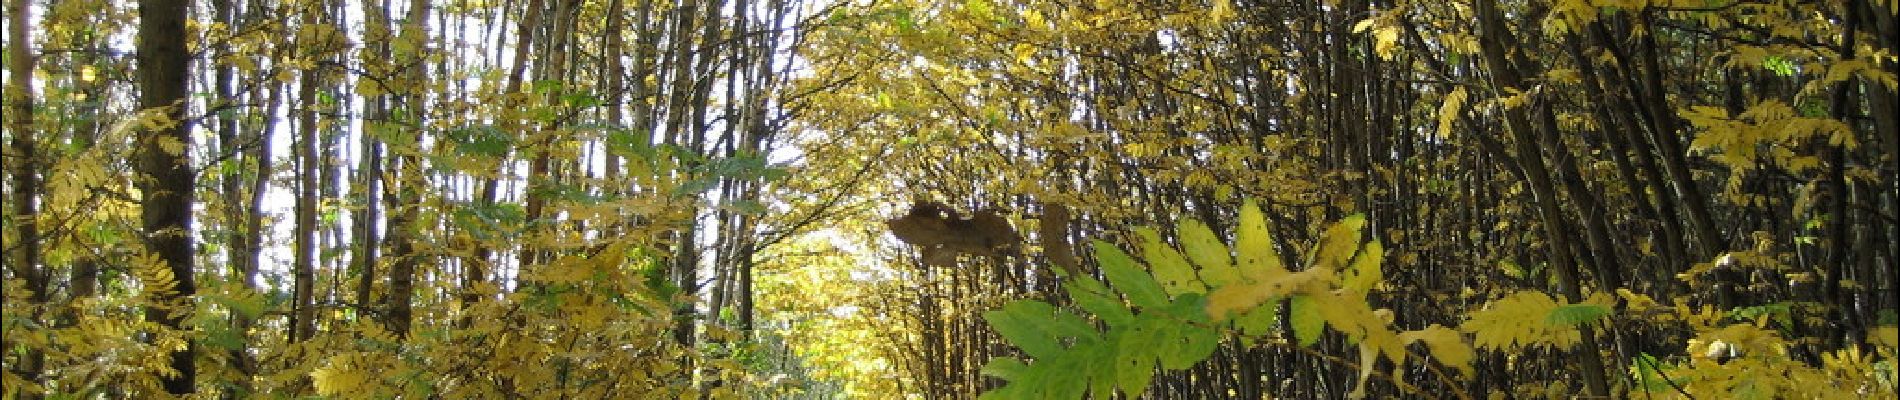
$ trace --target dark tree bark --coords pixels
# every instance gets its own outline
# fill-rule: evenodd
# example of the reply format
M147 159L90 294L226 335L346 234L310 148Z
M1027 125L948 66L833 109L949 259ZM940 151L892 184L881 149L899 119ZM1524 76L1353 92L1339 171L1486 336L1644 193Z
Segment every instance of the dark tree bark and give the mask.
M189 164L191 141L187 134L191 121L185 118L187 88L189 80L189 55L186 45L185 23L190 0L140 0L139 5L139 27L137 47L137 76L140 88L140 108L161 110L169 121L160 128L140 131L136 170L140 175L135 181L140 192L142 227L147 249L169 268L177 285L154 299L160 304L147 309L147 317L168 328L181 329L191 309L189 298L196 293L195 287L190 217L195 179ZM179 373L161 378L164 388L173 395L194 393L196 343L190 343L184 350L171 353L170 366Z
M393 199L391 205L396 208L386 227L390 232L390 256L394 259L389 272L388 305L389 311L388 328L400 337L404 337L411 331L415 270L420 258L414 250L417 233L415 225L419 215L422 185L425 185L419 158L413 155L419 151L420 141L409 138L396 161L396 179L388 180L400 188L397 194L388 197ZM425 68L419 67L426 50L427 25L430 3L426 0L412 0L409 6L409 13L398 40L412 41L412 53L398 55L395 59L403 61L399 65L416 65L406 69L406 80L415 88L427 87L428 76ZM400 99L396 117L404 123L394 129L415 129L425 126L426 96L418 90L413 89Z
M1575 302L1583 299L1578 270L1570 246L1568 233L1563 228L1566 224L1554 182L1538 147L1538 134L1533 131L1532 122L1523 107L1506 109L1506 121L1519 161L1518 165L1526 176L1547 241L1548 259L1557 272L1559 292L1569 301ZM1479 26L1485 38L1482 42L1483 57L1492 76L1492 84L1501 92L1506 88L1522 88L1522 80L1516 68L1508 59L1504 43L1514 43L1495 2L1482 0L1478 5ZM1583 375L1585 388L1591 396L1610 396L1610 391L1598 342L1589 329L1585 329L1577 357L1580 363L1577 367Z
M11 136L5 157L12 189L8 221L15 229L15 240L4 245L9 266L15 277L22 279L32 293L28 298L31 303L44 304L49 298L49 275L41 264L41 239L37 221L39 212L37 203L41 186L34 116L35 102L32 85L35 56L31 51L29 0L11 0L7 6L8 17L7 49L9 84L5 89L7 130ZM44 354L38 349L30 349L16 365L11 365L23 380L37 383L41 373ZM12 341L7 339L6 349L13 348Z

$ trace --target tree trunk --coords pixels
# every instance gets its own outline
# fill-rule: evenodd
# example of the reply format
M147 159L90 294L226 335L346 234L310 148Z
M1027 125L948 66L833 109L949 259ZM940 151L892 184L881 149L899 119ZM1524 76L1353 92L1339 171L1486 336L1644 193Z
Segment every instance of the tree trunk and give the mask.
M413 286L416 267L419 261L414 249L417 238L416 221L419 215L422 187L425 181L419 158L413 155L420 152L420 141L412 138L402 143L396 165L395 178L389 181L401 188L398 195L389 196L396 211L387 223L386 229L390 230L390 255L395 260L391 267L388 293L389 329L400 337L405 337L412 330ZM404 122L393 129L414 129L418 131L425 125L426 96L422 89L429 87L425 68L409 68L407 80L411 86L397 110L396 118ZM411 0L409 14L399 39L410 42L413 53L395 55L402 65L422 62L427 46L426 29L430 3L426 0Z
M1548 258L1557 273L1559 292L1572 302L1582 301L1583 297L1578 280L1578 269L1570 249L1568 233L1564 231L1564 213L1557 201L1559 196L1538 148L1537 134L1532 131L1532 123L1523 108L1508 108L1506 112L1507 127L1512 136L1520 166L1525 174L1540 217L1550 254ZM1494 1L1480 1L1477 6L1480 30L1484 36L1481 47L1485 64L1489 67L1495 89L1502 93L1505 88L1523 88L1517 69L1507 59L1504 43L1514 43ZM1582 329L1583 333L1578 357L1587 393L1593 396L1609 396L1610 392L1598 343L1592 329Z
M5 89L7 131L12 135L8 146L9 184L13 190L10 200L11 214L6 219L15 229L15 240L5 244L8 266L32 293L28 298L34 305L43 304L49 299L49 276L40 264L41 250L37 201L41 187L34 117L33 73L35 61L30 34L31 24L28 0L10 0L7 6L8 17L7 50L9 84ZM31 348L14 367L21 378L29 382L39 383L44 355L38 348ZM13 340L6 340L5 348L14 349Z
M294 343L308 339L315 332L315 272L319 246L318 223L319 189L322 167L318 149L321 142L317 117L319 107L317 93L325 78L325 66L317 65L304 70L298 88L298 137L295 148L298 170L297 196L294 213L293 311L287 333L288 341ZM308 10L306 24L322 24L327 22L325 9ZM319 38L303 38L306 44L324 42ZM310 53L322 52L327 49L298 49Z
M140 88L140 107L161 110L168 122L155 129L143 130L139 139L137 171L144 179L134 179L140 191L142 227L148 250L167 266L176 284L171 290L161 290L155 300L159 305L147 308L147 316L161 325L174 329L184 329L183 323L191 310L190 297L196 294L190 220L195 179L189 164L190 149L189 120L185 119L189 58L186 42L185 23L190 0L140 0L137 48L137 76ZM170 353L170 367L178 373L161 377L163 386L169 393L180 395L195 392L195 343L188 343L185 350Z

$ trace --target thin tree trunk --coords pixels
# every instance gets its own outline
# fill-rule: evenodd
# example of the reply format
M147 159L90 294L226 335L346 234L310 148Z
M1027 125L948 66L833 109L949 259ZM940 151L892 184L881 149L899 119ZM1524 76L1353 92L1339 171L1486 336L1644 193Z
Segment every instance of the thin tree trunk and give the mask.
M1852 193L1846 177L1846 167L1851 153L1845 144L1831 144L1828 169L1825 176L1828 198L1828 212L1826 241L1828 250L1824 263L1823 289L1824 301L1831 302L1831 311L1834 328L1846 332L1846 335L1828 335L1829 348L1839 348L1843 336L1856 337L1860 335L1859 313L1854 312L1856 304L1851 293L1843 292L1844 271L1853 262L1854 246L1854 219L1850 218ZM1849 130L1856 130L1849 118L1860 108L1852 97L1855 78L1850 78L1834 84L1831 90L1830 112L1833 118L1846 122ZM1850 2L1846 14L1846 33L1840 46L1842 61L1853 61L1856 57L1856 45L1859 9Z
M530 127L526 136L531 143L527 148L534 153L526 180L524 219L530 237L549 233L557 226L549 221L542 221L548 202L546 188L558 183L554 175L552 154L559 142L556 138L560 123L558 119L540 127ZM554 8L554 24L549 29L548 45L541 50L539 59L548 61L548 66L535 71L541 80L561 80L566 70L563 53L567 50L568 38L572 32L573 14L578 12L578 4L573 1L558 1ZM544 249L530 244L536 240L527 240L518 251L518 268L525 270L541 260ZM547 104L558 104L565 88L549 91Z
M602 90L607 97L604 100L606 118L609 126L615 129L624 129L625 92L623 82L624 66L624 2L620 0L609 0L605 10L606 17L604 33L604 70L602 74ZM618 179L621 167L619 156L614 153L609 145L602 147L608 151L601 151L604 167L601 173L605 195L616 196L620 194L621 186ZM620 226L611 223L600 228L604 238L614 234Z
M517 28L518 35L508 76L502 91L504 98L513 99L521 92L528 59L536 37L535 32L540 28L544 5L543 0L530 0L526 5L525 16ZM472 304L481 298L473 292L473 286L487 280L486 276L492 269L494 245L477 241L475 259L470 262L464 277L466 286L463 301ZM519 101L509 100L511 105L505 108L499 124L506 134L518 135L522 127L518 110ZM499 199L499 178L484 178L481 185L480 202L481 206L493 206ZM499 164L502 168L498 175L505 176L511 164L505 155Z
M35 100L32 86L35 63L30 34L31 24L28 0L10 0L7 6L8 17L7 49L9 84L5 89L7 130L11 133L7 156L9 167L9 185L13 188L10 215L7 220L15 229L15 240L5 244L9 268L25 282L25 288L33 293L27 298L35 305L44 304L49 298L49 276L40 264L41 250L37 201L41 187L37 138L34 125ZM39 348L32 348L13 367L24 381L39 383L44 355ZM5 348L14 349L13 340L6 340ZM38 396L19 392L28 397Z
M376 305L373 290L376 279L375 270L380 243L375 225L380 218L380 204L379 200L383 158L381 143L378 137L394 127L389 110L388 95L380 95L365 99L364 108L365 129L360 140L363 147L356 190L363 203L363 214L354 218L354 256L352 269L358 271L355 301L360 309L370 309ZM389 41L393 39L390 30L391 21L381 1L367 1L362 4L367 36L373 50L392 65L399 65L390 53Z
M1520 166L1525 174L1540 216L1550 254L1548 258L1557 273L1559 292L1572 302L1580 301L1584 298L1578 281L1578 269L1570 249L1568 233L1564 231L1564 217L1552 179L1537 146L1538 141L1530 120L1523 108L1512 108L1505 110L1507 126L1512 135ZM1477 6L1480 27L1485 39L1481 40L1483 57L1492 74L1493 83L1497 90L1523 87L1517 71L1507 58L1504 43L1514 43L1494 1L1480 1ZM1592 329L1583 329L1581 344L1577 356L1587 392L1593 396L1610 396L1610 391L1599 346Z
M244 196L244 169L232 168L220 176L224 220L229 236L226 258L231 277L240 285L254 290L252 278L256 270L255 258L260 250L252 237L263 234L246 223L260 210ZM239 112L224 112L218 114L217 134L220 153L232 158L228 162L241 164L245 162L268 162L259 160L255 152L244 148L266 141L266 137L246 134L239 130ZM217 100L209 106L214 109L222 109L230 106L239 95L234 92L235 69L229 65L219 64L215 69L213 85ZM255 362L249 351L248 341L244 340L228 351L228 356L240 374L251 376L257 373ZM233 32L241 28L233 0L212 0L212 7L216 19ZM230 319L232 330L245 338L254 320L240 313L232 313ZM237 391L242 395L253 391L249 380L239 380ZM227 56L231 53L228 45L216 48L218 56ZM267 180L266 174L258 173L255 178L258 182Z
M294 214L293 311L287 334L288 341L294 343L308 339L315 332L315 267L317 260L319 243L317 210L320 193L321 163L318 148L321 138L317 124L318 103L317 88L323 84L325 72L323 66L313 66L303 71L298 90L298 139L294 145L298 168L298 186ZM323 16L325 9L308 10L306 24L321 24L328 21ZM308 52L318 52L324 49L299 49ZM316 38L307 38L307 42L322 42Z
M71 300L92 297L97 293L100 260L97 253L88 251L78 255L70 271L68 282L70 286ZM101 128L99 118L104 102L93 105L80 107L77 113L78 119L82 121L70 134L70 139L77 149L88 150L95 147ZM78 85L78 91L90 99L100 98L103 92L101 80L82 80ZM75 41L75 45L93 45L95 40L89 34ZM80 56L81 63L87 65L94 61L92 56Z
M35 302L44 302L47 297L47 279L40 267L40 245L37 203L41 186L37 167L40 163L37 149L34 111L33 73L35 61L29 32L31 25L28 0L10 0L8 7L9 20L7 56L11 84L6 87L7 102L6 113L8 129L12 134L8 149L10 186L15 189L10 200L12 211L10 221L16 230L17 240L7 244L9 263L15 274L25 280Z
M1655 35L1645 34L1640 36L1642 59L1647 67L1642 78L1645 89L1643 103L1650 107L1656 128L1651 131L1652 144L1662 156L1664 170L1669 174L1670 182L1676 190L1682 208L1686 213L1700 248L1700 258L1710 257L1726 249L1726 240L1720 233L1708 209L1709 203L1696 182L1687 164L1687 152L1683 147L1679 136L1681 121L1667 101L1663 84L1662 65L1659 57ZM1640 17L1645 31L1654 32L1646 17Z
M391 267L388 293L389 329L400 337L405 337L412 330L413 282L419 258L414 249L417 238L416 222L419 217L421 189L425 181L419 158L413 155L420 152L420 140L407 139L398 153L396 179L390 180L400 187L399 195L390 196L397 210L388 222L386 228L390 230L390 255L395 260ZM414 53L396 55L396 59L404 61L400 65L409 65L407 79L412 88L400 104L396 117L405 122L395 129L416 129L425 126L426 94L421 88L426 88L428 79L426 69L421 66L427 46L427 24L430 4L428 0L412 0L399 40L409 41Z

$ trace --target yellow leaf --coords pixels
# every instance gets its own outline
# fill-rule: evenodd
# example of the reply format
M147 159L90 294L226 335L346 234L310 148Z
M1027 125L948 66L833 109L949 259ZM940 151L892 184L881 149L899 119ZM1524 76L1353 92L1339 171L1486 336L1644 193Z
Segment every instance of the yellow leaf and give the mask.
M1345 265L1359 249L1362 229L1365 223L1365 216L1361 214L1354 214L1328 227L1324 233L1320 244L1315 250L1316 261L1312 264L1314 268L1325 268L1337 270Z
M1382 27L1374 31L1375 47L1375 53L1382 59L1390 60L1395 56L1397 48L1400 31L1398 27Z
M186 144L182 141L176 138L168 136L159 136L154 139L161 150L173 156L182 155L185 151Z
M1461 372L1471 376L1474 372L1471 364L1475 356L1474 350L1464 342L1460 334L1453 330L1437 324L1434 324L1424 329L1405 332L1399 335L1401 341L1407 344L1415 342L1425 342L1432 356L1442 364L1456 368Z
M1657 302L1649 297L1644 295L1635 293L1627 289L1621 288L1617 288L1616 293L1628 302L1628 309L1633 312L1638 312L1660 306Z
M1249 311L1271 299L1297 293L1312 293L1323 292L1332 273L1330 269L1315 269L1286 275L1280 278L1264 282L1242 282L1222 287L1209 294L1206 309L1211 318L1217 320L1226 320L1230 313Z
M1027 43L1019 43L1012 47L1011 53L1015 58L1017 62L1027 64L1035 53L1036 49L1031 45Z
M330 365L313 370L310 374L316 392L320 395L332 396L345 394L354 388L360 387L369 382L369 375L365 372L335 365Z
M1349 393L1348 398L1357 399L1365 398L1364 390L1374 368L1377 363L1378 349L1372 346L1366 345L1360 345L1359 350L1360 355L1359 362L1359 378L1356 383L1353 390Z
M1239 275L1246 280L1257 282L1266 282L1287 274L1287 270L1283 265L1280 256L1275 249L1274 244L1263 213L1253 200L1247 200L1240 210L1239 224L1236 230L1235 252L1238 257Z
M1227 21L1232 18L1234 14L1233 5L1231 0L1215 0L1207 15L1209 21L1215 23L1222 23Z
M1438 118L1437 135L1442 138L1449 137L1454 123L1460 118L1468 94L1464 87L1460 86L1455 88L1444 96L1443 101L1438 112Z
M1884 347L1890 350L1900 347L1900 330L1894 326L1890 325L1873 328L1868 335L1869 341L1876 345Z
M1355 23L1351 30L1352 33L1362 33L1366 30L1370 28L1375 23L1375 19L1370 18L1362 20Z
M1209 286L1220 287L1239 280L1239 272L1235 269L1227 246L1202 222L1191 219L1182 219L1176 230L1186 254L1199 268L1199 275Z
M1540 345L1551 345L1566 348L1580 340L1580 333L1573 328L1551 325L1545 322L1552 311L1561 305L1544 293L1533 291L1519 291L1489 304L1485 309L1470 313L1470 317L1459 329L1475 334L1474 343L1477 347L1491 349L1511 349Z
M356 86L356 90L360 96L370 97L379 96L387 93L379 81L374 79L359 79Z
M1192 268L1184 257L1161 238L1157 232L1152 229L1143 227L1136 230L1137 235L1143 238L1143 255L1150 265L1154 277L1162 286L1170 296L1186 293L1206 293L1206 288L1195 276Z
M1268 297L1267 289L1270 285L1265 282L1242 282L1221 287L1209 294L1206 307L1207 312L1211 318L1217 321L1223 321L1227 319L1230 313L1252 309L1267 301Z
M1365 301L1346 298L1333 291L1321 291L1309 294L1315 307L1328 326L1346 335L1349 342L1357 342L1379 337L1378 333L1385 332L1386 323Z
M1381 267L1383 256L1383 248L1380 242L1375 240L1366 244L1364 249L1348 269L1344 270L1341 285L1343 290L1359 294L1362 299L1364 294L1377 286L1383 279Z

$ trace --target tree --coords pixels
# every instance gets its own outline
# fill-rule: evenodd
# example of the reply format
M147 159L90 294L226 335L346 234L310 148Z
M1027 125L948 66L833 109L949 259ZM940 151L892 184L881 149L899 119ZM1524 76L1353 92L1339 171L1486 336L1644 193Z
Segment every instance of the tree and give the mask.
M185 23L189 0L140 0L139 7L138 63L139 104L149 115L147 128L140 131L138 143L137 186L140 192L142 226L146 251L156 257L153 267L170 276L157 275L149 282L153 304L145 310L148 318L168 328L182 330L194 306L190 300L196 292L191 226L192 196L196 189L190 159L191 139L188 135L191 121L187 116L186 96L190 73L190 59L185 44ZM195 343L187 339L181 350L170 351L170 367L177 373L163 378L164 389L171 394L188 394L196 391Z
M601 398L1065 397L1196 398L1465 397L1477 393L1533 397L1847 397L1891 394L1899 278L1887 265L1900 256L1894 11L1889 1L1756 2L1298 1L798 0L252 1L60 1L7 3L4 146L0 381L10 397L150 397L190 390L197 397Z
M24 281L24 289L32 292L29 301L37 305L50 299L49 273L41 264L41 239L37 221L40 217L38 210L39 194L41 189L38 147L35 122L34 92L32 83L36 57L31 51L29 2L25 0L9 1L6 7L9 16L7 36L8 84L5 88L6 125L11 136L7 149L9 187L13 190L6 220L14 229L10 243L5 246L8 263L12 273ZM38 381L43 356L34 351L13 365L28 382Z

